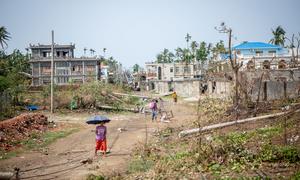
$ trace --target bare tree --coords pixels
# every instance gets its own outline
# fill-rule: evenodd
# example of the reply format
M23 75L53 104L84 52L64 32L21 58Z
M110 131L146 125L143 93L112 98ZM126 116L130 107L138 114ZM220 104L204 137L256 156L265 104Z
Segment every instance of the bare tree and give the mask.
M215 29L221 33L225 33L228 34L228 51L230 63L235 76L235 99L234 97L233 101L235 108L237 108L239 99L238 82L238 76L239 70L242 66L244 64L237 62L236 54L235 54L233 59L232 54L231 45L232 33L232 29L226 26L224 22L222 22L220 26L221 27L215 27Z
M300 33L298 33L298 37L297 35L296 37L294 33L291 38L285 37L285 39L289 41L290 44L287 47L291 50L292 56L292 65L293 67L297 67L298 63L300 42ZM296 53L295 55L295 51L296 49Z

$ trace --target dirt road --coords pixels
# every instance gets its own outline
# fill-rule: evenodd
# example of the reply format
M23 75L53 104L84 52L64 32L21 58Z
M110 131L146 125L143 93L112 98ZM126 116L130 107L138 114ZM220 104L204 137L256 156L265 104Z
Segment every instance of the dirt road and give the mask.
M135 114L129 113L114 115L107 115L113 120L107 124L108 130L108 147L111 148L109 154L103 158L99 157L94 159L94 133L90 131L96 127L94 126L85 124L85 120L92 114L84 113L56 114L50 117L50 120L53 120L57 122L78 123L82 125L82 129L78 132L57 141L49 146L46 153L36 152L29 152L21 154L16 157L0 161L0 171L11 171L16 167L20 168L20 175L21 179L84 179L89 173L108 175L114 173L124 172L130 159L130 154L132 150L137 143L144 143L146 134L146 125L148 133L150 134L159 129L179 123L184 118L179 118L192 110L187 108L184 111L182 106L178 105L169 108L173 110L175 117L171 123L156 123L151 122L149 114L146 118L144 114ZM84 164L80 162L89 158L93 158L93 162ZM118 131L119 128L124 128L126 131Z

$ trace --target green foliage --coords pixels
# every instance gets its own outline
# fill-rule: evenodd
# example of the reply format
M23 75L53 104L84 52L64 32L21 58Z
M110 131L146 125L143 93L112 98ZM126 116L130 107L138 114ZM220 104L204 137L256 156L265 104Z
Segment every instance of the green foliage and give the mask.
M12 54L7 55L2 51L0 51L0 96L5 99L5 106L0 106L0 118L8 118L13 116L15 113L15 111L11 109L18 105L21 105L22 93L26 91L29 84L30 80L25 77L23 73L29 72L29 65L27 56L22 54L19 50L14 50Z
M283 161L291 163L295 163L300 161L300 152L297 148L290 146L278 146L267 144L263 146L262 150L259 155L260 157L263 161L272 162Z
M272 28L272 33L274 37L270 40L270 43L277 45L279 45L283 47L285 42L286 37L285 36L286 33L284 29L280 26L278 26L274 31Z
M138 105L140 102L140 98L135 96L127 96L127 98L126 96L124 100L129 104L131 104Z
M139 72L140 68L141 67L137 64L134 64L133 68L133 72Z
M175 55L167 49L164 49L163 51L156 56L156 62L159 63L172 63L174 60Z
M291 180L299 180L300 178L300 171L296 172L291 178Z
M200 45L199 49L196 50L196 59L197 61L201 61L202 63L206 61L210 52L211 43L210 45L209 43L208 47L204 41L200 43Z
M7 47L7 41L12 37L8 36L11 34L7 31L6 27L2 26L0 28L0 44L2 49L5 49L3 48Z
M0 151L0 160L3 159L8 159L17 155L21 153L25 150L29 150L33 149L38 150L45 147L54 142L58 139L63 138L69 135L78 131L80 129L76 128L69 128L61 131L49 131L44 133L38 132L34 132L31 134L30 134L29 138L16 143L16 144L23 145L21 148L11 151L7 152L3 151Z
M212 164L208 166L208 169L215 175L219 175L222 169L222 166L220 164L216 163L212 163Z
M105 176L98 175L98 176L93 174L89 174L87 178L85 179L88 180L107 180L108 178L103 177Z
M129 173L144 172L145 172L150 169L153 165L154 164L153 161L149 160L147 160L140 158L139 158L132 160L129 164L128 171Z
M270 138L280 134L283 130L281 127L276 126L274 127L268 127L260 128L256 130L257 134L262 138Z
M219 54L222 53L226 53L225 44L224 46L224 42L225 41L221 40L219 42L215 44L215 45L212 49L213 56L215 57Z
M8 81L10 80L6 77L2 76L0 76L0 92L2 92L7 89L8 89L9 86L10 88L11 81Z
M43 133L34 133L30 135L30 138L26 140L21 142L21 144L25 145L26 148L31 149L36 149L44 147L52 143L58 139L63 138L79 130L78 128L70 128L72 129L68 129L60 131L50 131Z

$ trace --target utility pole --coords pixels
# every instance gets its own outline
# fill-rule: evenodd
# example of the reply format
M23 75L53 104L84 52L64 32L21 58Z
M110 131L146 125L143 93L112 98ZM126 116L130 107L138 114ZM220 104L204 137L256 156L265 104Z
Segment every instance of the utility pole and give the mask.
M236 110L236 120L238 120L239 114L238 110L239 100L239 91L238 87L239 85L238 78L239 74L239 70L242 66L243 65L242 63L238 63L237 58L235 53L234 58L232 56L231 42L232 40L232 29L227 27L223 21L218 29L216 26L215 29L221 33L228 33L228 44L229 48L228 50L230 63L235 77L235 97L233 100L234 107Z
M51 53L51 113L54 113L53 101L54 89L54 32L52 29L52 38Z

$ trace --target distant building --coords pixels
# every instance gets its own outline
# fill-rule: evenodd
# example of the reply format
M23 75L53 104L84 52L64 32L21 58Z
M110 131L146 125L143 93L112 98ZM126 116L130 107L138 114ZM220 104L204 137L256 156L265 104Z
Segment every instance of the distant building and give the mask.
M57 43L54 47L54 83L58 85L65 85L71 83L83 83L98 80L100 76L100 59L93 57L87 57L75 58L74 55L75 44L67 45L57 45ZM29 62L30 62L32 70L32 86L38 86L50 84L51 70L51 45L39 45L30 45L31 57Z
M244 42L232 48L232 59L236 59L238 63L243 64L239 71L249 70L260 69L273 69L271 70L282 69L293 68L296 66L292 64L292 54L290 50L276 45L260 42ZM222 54L217 55L215 59L210 63L209 69L213 69L214 72L226 72L231 71L231 66L229 60L229 54L220 53Z
M146 74L147 90L153 90L157 93L163 94L168 92L176 91L179 96L189 96L198 94L201 89L201 83L203 71L201 64L197 62L188 64L184 62L170 63L156 63L153 62L145 64Z
M260 42L244 42L232 48L234 56L235 54L238 61L238 62L243 63L243 69L247 68L248 69L286 69L288 66L291 60L291 56L288 51L288 50L279 46L271 44Z
M173 63L159 63L149 62L151 63L146 63L146 79L149 80L157 80L162 81L160 80L166 81L179 80L195 78L199 78L201 75L201 64L197 63L193 63L187 64L183 62Z

